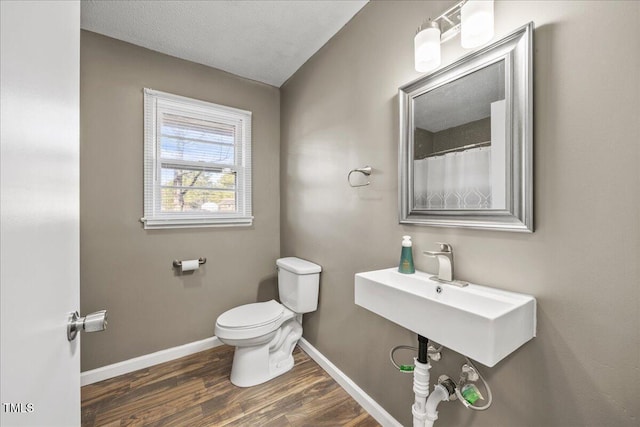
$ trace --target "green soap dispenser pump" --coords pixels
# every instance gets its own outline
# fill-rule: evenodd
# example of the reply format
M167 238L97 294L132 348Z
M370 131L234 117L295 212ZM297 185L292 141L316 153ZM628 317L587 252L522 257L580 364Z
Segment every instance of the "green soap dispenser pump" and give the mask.
M399 266L398 271L404 274L411 274L415 273L414 263L412 253L412 245L411 236L403 236L401 257Z

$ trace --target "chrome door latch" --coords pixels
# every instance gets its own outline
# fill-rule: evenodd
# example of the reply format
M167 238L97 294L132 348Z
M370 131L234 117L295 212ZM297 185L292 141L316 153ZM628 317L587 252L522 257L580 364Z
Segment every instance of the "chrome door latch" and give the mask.
M96 332L105 330L107 326L107 310L102 310L90 314L84 317L80 317L77 311L69 314L67 329L67 337L70 342L75 339L79 331L92 332Z

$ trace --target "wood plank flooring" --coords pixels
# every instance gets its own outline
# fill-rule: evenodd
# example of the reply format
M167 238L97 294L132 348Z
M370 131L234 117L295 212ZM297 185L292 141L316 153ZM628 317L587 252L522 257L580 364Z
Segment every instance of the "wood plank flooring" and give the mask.
M82 387L82 426L164 426L268 426L356 426L360 427L379 426L377 422L334 381L330 376L301 350L296 347L294 354L295 364L292 370L264 384L248 388L240 388L230 384L229 377L233 356L233 347L221 346L206 351L100 382Z

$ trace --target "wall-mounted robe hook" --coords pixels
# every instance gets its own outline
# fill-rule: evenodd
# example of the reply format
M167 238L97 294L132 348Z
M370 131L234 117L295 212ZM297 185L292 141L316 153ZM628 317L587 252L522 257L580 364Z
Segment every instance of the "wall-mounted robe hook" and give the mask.
M360 184L356 185L352 184L350 179L351 175L355 172L357 172L361 173L366 176L370 176L372 171L372 167L368 166L364 166L366 167L358 168L354 169L349 172L348 177L348 182L351 187L359 187L366 186L370 184L370 183L369 179L365 184Z

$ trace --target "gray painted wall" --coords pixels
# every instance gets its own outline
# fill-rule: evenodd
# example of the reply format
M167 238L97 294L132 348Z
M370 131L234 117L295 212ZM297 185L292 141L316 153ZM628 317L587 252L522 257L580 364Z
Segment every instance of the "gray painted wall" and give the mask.
M433 153L474 144L486 142L491 142L491 117L486 118L474 121L433 133L427 130L419 128L414 128L414 159L422 159Z
M279 199L280 91L276 88L89 32L81 32L81 242L81 310L85 313L104 308L110 313L107 332L82 336L82 371L213 336L215 318L224 311L240 304L270 299L276 295L275 262L280 252ZM253 227L144 230L139 220L143 211L143 87L150 88L253 111L253 205L255 220ZM202 257L208 260L205 266L192 274L181 276L174 273L171 260Z
M473 413L456 402L441 404L439 426L629 426L638 424L640 371L639 299L640 295L640 90L640 2L496 2L496 32L499 37L528 22L535 21L535 234L522 234L398 225L397 204L398 87L418 77L413 68L413 35L424 19L444 11L453 2L371 2L282 87L281 219L283 256L296 255L323 265L319 310L304 317L305 337L404 425L411 425L412 377L393 370L387 356L392 345L416 343L416 336L353 304L353 274L397 265L402 234L413 235L417 268L434 272L436 263L420 255L422 251L436 249L436 240L454 245L457 278L534 295L538 298L538 336L492 369L480 367L493 388L494 402L489 412ZM353 189L346 184L348 170L366 165L374 167L370 186ZM432 379L445 372L457 378L462 357L446 350L442 361L433 365ZM443 45L443 64L450 63L463 54L457 38Z
M421 159L434 152L433 145L434 134L427 130L417 127L414 130L414 159Z

